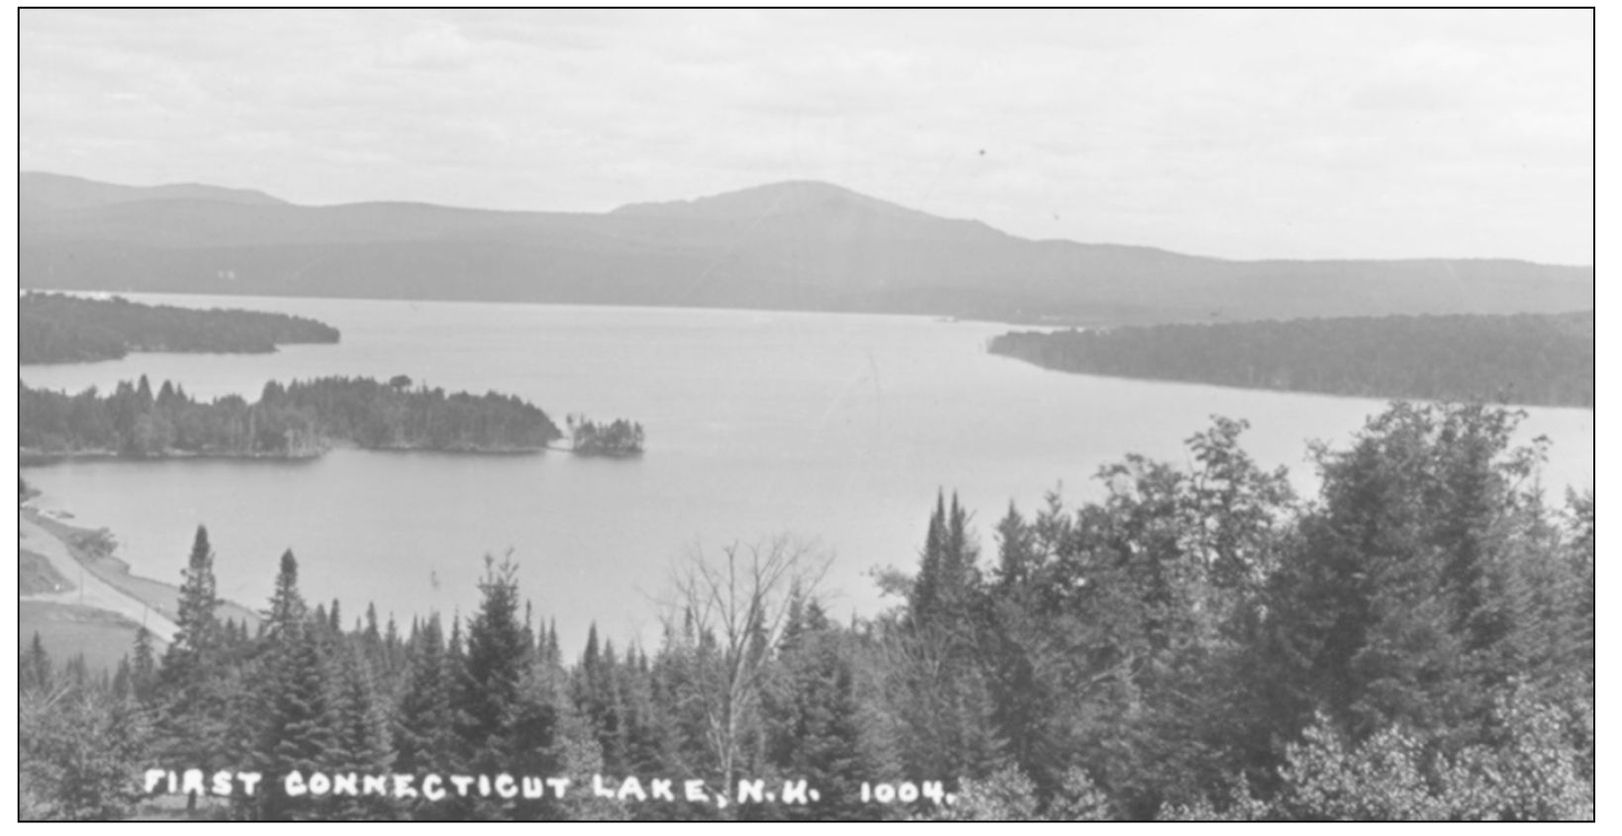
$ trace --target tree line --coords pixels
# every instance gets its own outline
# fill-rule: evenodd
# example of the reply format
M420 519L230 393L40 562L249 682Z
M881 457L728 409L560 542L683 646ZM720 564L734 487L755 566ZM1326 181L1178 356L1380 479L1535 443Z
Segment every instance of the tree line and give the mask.
M1595 372L1594 314L1592 310L1568 314L1397 316L1149 326L1049 333L1015 332L994 337L989 351L1061 371L1091 374L1366 397L1490 402L1593 407Z
M487 560L477 613L380 626L372 609L346 630L336 603L310 608L298 592L296 558L286 553L259 633L218 625L208 537L199 529L184 578L176 642L159 658L145 637L111 678L54 668L39 648L20 657L23 817L119 817L136 809L142 768L176 767L429 772L698 777L717 792L741 780L805 778L822 796L806 805L643 804L588 794L511 800L475 793L438 802L354 797L290 798L275 791L198 808L200 813L243 818L357 818L1592 819L1594 798L1594 508L1591 490L1551 510L1535 485L1541 450L1511 445L1518 414L1493 407L1397 404L1373 418L1342 448L1314 447L1322 487L1313 502L1294 496L1283 470L1261 470L1238 443L1245 423L1221 418L1188 440L1187 467L1131 456L1099 470L1103 498L1070 508L1055 494L1033 515L1009 508L983 551L970 511L940 495L929 515L916 565L877 577L897 603L887 612L842 623L830 618L816 590L827 558L784 538L689 557L672 574L658 646L616 645L593 630L573 658L523 602L513 563ZM864 799L862 783L946 781L953 803Z
M367 378L331 377L287 383L267 382L255 404L233 394L206 402L189 396L181 386L165 381L155 393L144 374L135 384L124 381L104 397L93 387L75 395L18 385L19 449L34 454L106 453L132 457L158 457L176 455L306 457L318 455L336 441L370 449L420 449L458 451L512 451L541 449L562 435L544 411L515 396L491 392L481 396L422 386L412 389L410 379L400 375L386 383Z
M229 309L202 310L131 302L121 297L101 299L29 291L18 298L18 346L20 363L55 363L118 359L133 351L240 353L272 353L278 344L315 343L338 343L340 331L313 319L282 314Z

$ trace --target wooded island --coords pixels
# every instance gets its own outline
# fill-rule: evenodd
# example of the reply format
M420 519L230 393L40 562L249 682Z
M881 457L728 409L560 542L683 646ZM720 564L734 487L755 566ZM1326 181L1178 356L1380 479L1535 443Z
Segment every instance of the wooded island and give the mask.
M622 457L638 455L643 452L644 432L641 424L622 419L600 424L580 415L570 414L566 420L573 442L572 450L576 455Z
M448 394L441 388L411 387L411 379L399 375L387 383L367 378L330 377L289 383L267 382L256 404L234 395L205 402L191 397L181 387L166 381L154 392L144 375L137 383L122 382L105 397L92 388L75 395L31 388L19 382L19 450L25 455L69 455L102 454L141 458L184 456L304 458L317 456L337 442L369 449L405 449L468 452L522 452L542 449L563 435L543 410L517 397L491 392L478 396L463 392Z
M31 292L19 296L19 360L20 364L76 362L117 359L131 352L157 351L199 353L270 353L280 344L311 343L336 344L340 338L339 330L312 319L281 314L227 309L202 310L131 302L120 297L103 299Z

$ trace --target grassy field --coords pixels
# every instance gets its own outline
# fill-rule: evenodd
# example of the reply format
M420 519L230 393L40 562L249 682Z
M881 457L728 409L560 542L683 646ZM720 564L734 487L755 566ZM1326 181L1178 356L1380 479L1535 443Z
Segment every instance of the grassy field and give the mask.
M72 583L55 571L47 558L31 550L19 547L19 595L45 594L69 591L75 588Z

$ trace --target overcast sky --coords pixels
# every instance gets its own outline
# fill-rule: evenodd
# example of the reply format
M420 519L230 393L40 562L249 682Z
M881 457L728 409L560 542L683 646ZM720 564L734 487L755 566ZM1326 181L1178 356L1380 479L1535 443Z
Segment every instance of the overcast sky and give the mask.
M262 189L301 204L398 199L495 208L600 211L628 202L688 198L785 179L821 179L943 216L977 218L1019 236L1136 244L1235 258L1494 257L1592 263L1592 14L1586 11L1046 12L191 12L23 10L20 20L21 167L134 184L191 181Z

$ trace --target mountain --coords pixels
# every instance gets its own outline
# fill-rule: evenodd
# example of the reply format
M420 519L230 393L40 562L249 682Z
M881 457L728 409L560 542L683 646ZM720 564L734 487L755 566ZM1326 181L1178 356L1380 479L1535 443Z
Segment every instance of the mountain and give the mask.
M198 184L174 184L145 187L122 186L75 177L41 172L22 172L19 176L19 186L23 201L37 208L56 210L69 210L123 203L172 200L195 200L247 204L286 204L279 199L259 191L227 188Z
M1593 307L1593 269L1502 260L1236 261L1190 256L1150 248L1015 238L977 221L945 219L825 183L796 180L686 201L632 204L601 214L493 211L408 203L299 206L263 194L203 186L136 188L36 173L22 176L20 207L20 283L24 288L647 305L912 313L1032 321L1196 321L1402 314L1556 312Z

